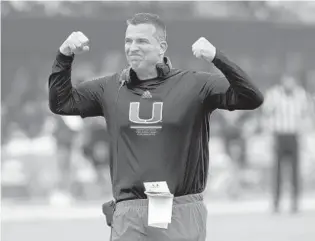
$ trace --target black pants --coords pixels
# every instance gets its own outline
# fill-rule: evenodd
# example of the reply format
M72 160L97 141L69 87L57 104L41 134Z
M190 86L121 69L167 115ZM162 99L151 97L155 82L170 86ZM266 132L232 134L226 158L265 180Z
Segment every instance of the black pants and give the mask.
M106 216L107 222L111 227L111 241L171 241L175 240L186 241L206 241L207 219L208 213L207 208L203 200L203 194L192 194L173 198L172 220L167 229L156 228L148 226L148 199L139 199L124 201L116 203L114 209L110 202L103 205L103 212Z
M298 199L300 190L299 181L299 151L298 140L297 135L293 134L275 134L276 141L275 145L276 149L276 160L274 168L274 178L273 201L274 207L277 212L279 207L279 203L281 196L281 188L283 181L283 177L288 175L283 175L288 173L290 177L291 191L291 207L292 211L297 211L298 207ZM285 169L283 168L289 168L290 172L289 173L285 172L284 174Z

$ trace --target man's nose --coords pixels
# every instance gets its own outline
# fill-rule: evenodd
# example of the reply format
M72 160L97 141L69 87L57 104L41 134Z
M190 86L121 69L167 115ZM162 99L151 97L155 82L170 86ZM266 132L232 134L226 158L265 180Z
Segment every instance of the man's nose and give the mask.
M135 52L139 50L138 45L138 44L133 41L130 45L129 47L129 51L131 52Z

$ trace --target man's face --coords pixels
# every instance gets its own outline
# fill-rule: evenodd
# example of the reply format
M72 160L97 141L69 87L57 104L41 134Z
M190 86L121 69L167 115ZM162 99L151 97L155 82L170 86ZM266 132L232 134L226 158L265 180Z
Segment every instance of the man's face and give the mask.
M127 28L125 38L125 52L127 60L130 65L135 71L144 70L156 65L156 63L160 61L161 55L164 52L161 44L155 36L156 29L154 25L148 24L139 24L137 25L129 25Z

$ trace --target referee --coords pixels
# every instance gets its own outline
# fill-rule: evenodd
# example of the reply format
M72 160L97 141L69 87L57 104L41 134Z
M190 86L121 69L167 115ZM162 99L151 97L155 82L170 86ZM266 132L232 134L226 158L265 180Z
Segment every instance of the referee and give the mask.
M265 102L262 108L264 124L266 129L273 134L275 146L275 158L273 188L273 207L275 212L279 212L279 203L281 195L281 187L283 180L283 174L286 168L289 168L291 189L291 210L293 213L298 211L298 199L300 191L299 160L299 142L301 134L305 133L304 122L309 114L309 107L311 106L306 92L297 82L295 76L288 74L284 74L280 80L280 84L273 87L266 92Z

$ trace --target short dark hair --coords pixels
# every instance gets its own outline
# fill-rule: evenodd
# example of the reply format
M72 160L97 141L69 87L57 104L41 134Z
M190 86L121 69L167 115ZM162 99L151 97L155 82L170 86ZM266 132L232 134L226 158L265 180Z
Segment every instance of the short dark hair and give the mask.
M156 36L159 41L166 41L166 26L163 21L162 21L158 15L150 13L136 13L132 18L127 20L127 25L149 24L151 24L155 26L156 30Z

